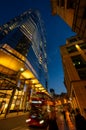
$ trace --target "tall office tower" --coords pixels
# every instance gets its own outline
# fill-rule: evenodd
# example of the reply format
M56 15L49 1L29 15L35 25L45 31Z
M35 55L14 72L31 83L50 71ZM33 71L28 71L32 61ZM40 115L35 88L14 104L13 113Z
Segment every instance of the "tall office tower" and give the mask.
M13 48L22 55L27 58L31 65L31 68L33 72L39 81L45 86L45 80L47 80L47 62L46 47L46 43L45 32L43 22L41 18L40 13L38 11L34 11L30 10L28 11L27 11L15 18L11 20L5 24L0 27L0 44L2 45L6 43L8 45Z
M67 39L66 44L62 46L61 46L60 50L61 52L62 60L64 71L64 82L67 89L68 95L71 102L72 107L73 109L78 108L79 108L83 115L86 117L86 104L85 100L86 96L86 43L78 36L74 36L72 37Z
M41 91L47 93L48 95L47 88L47 81L47 72L48 74L47 67L47 62L46 45L46 41L44 25L40 14L37 10L31 10L31 9L16 17L0 27L0 101L3 105L2 101L4 101L5 110L4 108L2 112L5 113L5 118L9 111L15 111L19 110L23 111L27 109L29 109L29 102L30 96L33 92L37 91Z
M31 10L31 9L16 17L0 27L0 103L3 104L4 102L4 109L1 111L5 114L5 118L10 111L15 111L19 110L23 111L29 109L29 100L31 96L35 91L39 91L44 92L49 95L47 91L47 83L48 85L47 76L47 72L48 74L47 67L47 63L46 44L46 40L44 26L40 13L36 10Z

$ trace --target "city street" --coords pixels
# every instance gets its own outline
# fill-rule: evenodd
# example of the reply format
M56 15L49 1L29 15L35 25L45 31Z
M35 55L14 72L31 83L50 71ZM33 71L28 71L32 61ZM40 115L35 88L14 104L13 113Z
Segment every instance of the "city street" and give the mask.
M12 129L10 130L46 130L48 129L36 128L29 128L24 126L20 126Z
M25 121L27 116L27 114L24 115L20 114L15 117L11 117L13 116L11 115L6 119L4 119L0 120L0 130L48 130L46 129L42 128L44 129L40 128L30 128L26 125ZM65 121L62 113L58 113L56 114L57 116L57 122L59 129L60 130L75 130L75 126L74 125L71 121L69 117L69 115L67 112L66 116L66 121Z
M25 121L27 117L28 113L26 113L23 115L22 113L18 113L20 114L13 116L13 113L12 115L8 115L10 116L5 119L2 117L0 120L0 130L47 130L43 128L44 129L40 128L42 129L38 128L29 128L26 123ZM5 125L4 126L4 124L5 124Z
M86 74L86 0L46 0L42 2L39 0L26 0L20 1L16 0L12 1L3 0L0 4L0 130L74 130L78 129L82 130L86 130Z

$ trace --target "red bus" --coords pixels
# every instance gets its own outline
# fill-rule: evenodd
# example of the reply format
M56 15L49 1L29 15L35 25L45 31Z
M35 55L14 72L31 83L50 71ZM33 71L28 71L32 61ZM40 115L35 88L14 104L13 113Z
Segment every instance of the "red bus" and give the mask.
M27 122L28 126L46 127L47 126L48 114L48 113L51 109L51 108L53 105L53 101L51 100L52 98L47 94L43 92L35 92L31 95L30 100L30 107L31 105L29 115L27 121L26 119L26 124Z

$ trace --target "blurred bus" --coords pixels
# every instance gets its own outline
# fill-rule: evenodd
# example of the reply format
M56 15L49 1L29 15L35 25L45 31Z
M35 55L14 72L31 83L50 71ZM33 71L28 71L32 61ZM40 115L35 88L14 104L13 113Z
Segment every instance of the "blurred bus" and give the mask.
M50 95L47 94L43 92L35 92L31 95L30 100L30 111L28 116L28 120L27 118L26 122L28 125L29 126L38 126L36 127L40 126L38 127L42 126L40 127L46 127L48 123L47 124L48 118L48 112L50 112L53 106L54 106L53 101Z
M36 107L39 109L41 109L43 113L46 112L52 111L51 110L54 105L54 103L52 97L48 94L44 92L35 92L31 95L30 100L31 107L35 106Z

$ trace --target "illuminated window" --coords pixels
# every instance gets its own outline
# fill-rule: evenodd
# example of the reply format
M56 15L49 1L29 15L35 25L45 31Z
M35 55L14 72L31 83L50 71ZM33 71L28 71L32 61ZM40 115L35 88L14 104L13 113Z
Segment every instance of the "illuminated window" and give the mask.
M76 47L75 46L74 44L73 46L67 47L67 51L70 53L77 51Z
M80 56L82 55L79 55L71 57L72 60L74 65L75 65L75 67L80 77L80 79L84 79L82 80L86 79L86 61L84 61L84 59Z
M81 49L86 49L86 42L84 43L79 44L79 45Z

